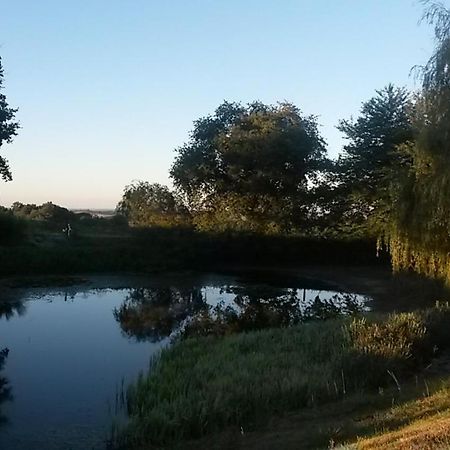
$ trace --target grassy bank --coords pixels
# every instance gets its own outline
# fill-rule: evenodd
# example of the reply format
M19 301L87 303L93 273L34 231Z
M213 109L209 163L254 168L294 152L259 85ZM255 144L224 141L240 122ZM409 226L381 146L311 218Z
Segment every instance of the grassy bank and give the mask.
M367 399L385 389L393 389L393 398L402 394L402 386L409 378L449 345L450 310L446 306L419 312L361 319L340 319L306 324L290 328L265 330L222 337L209 337L183 340L164 352L155 363L150 375L142 377L129 391L129 408L132 420L122 437L127 448L182 448L186 442L233 428L244 433L262 428L272 416L278 417L294 411L310 411L325 405ZM323 447L327 447L329 438L322 430L319 439Z

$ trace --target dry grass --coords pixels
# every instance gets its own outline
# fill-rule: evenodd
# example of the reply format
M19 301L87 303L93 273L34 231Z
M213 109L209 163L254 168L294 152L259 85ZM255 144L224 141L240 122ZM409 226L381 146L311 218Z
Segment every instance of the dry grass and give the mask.
M429 418L417 421L407 426L395 431L389 432L379 436L357 442L356 448L363 450L379 450L388 449L392 450L396 449L400 450L413 449L421 450L442 449L450 448L450 410L445 413L435 415Z
M394 408L386 413L375 415L372 420L376 429L383 431L372 437L358 440L353 447L361 450L396 449L400 450L413 449L423 450L432 449L445 449L450 448L450 389L446 387L438 391L429 397L416 400Z

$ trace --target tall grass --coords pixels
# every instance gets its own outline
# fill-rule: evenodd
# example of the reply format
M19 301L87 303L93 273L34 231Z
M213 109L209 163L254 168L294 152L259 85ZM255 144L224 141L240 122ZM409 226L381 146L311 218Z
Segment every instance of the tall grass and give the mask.
M155 362L149 375L141 377L129 391L129 409L131 421L121 438L128 448L164 448L176 442L197 438L218 431L227 426L236 426L246 430L254 428L263 423L269 416L310 407L342 398L352 393L368 392L388 384L397 384L399 388L404 378L416 368L433 357L438 341L442 346L449 345L450 340L432 334L437 321L445 322L447 329L450 324L449 308L440 308L432 311L395 315L371 320L345 319L311 323L284 329L274 329L233 335L220 338L212 337L189 339L177 343L171 348L163 351Z

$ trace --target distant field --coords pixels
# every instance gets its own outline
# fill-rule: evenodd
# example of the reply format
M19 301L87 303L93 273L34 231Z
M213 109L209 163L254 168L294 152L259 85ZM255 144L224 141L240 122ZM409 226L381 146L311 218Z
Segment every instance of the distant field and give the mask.
M77 214L82 214L84 213L89 214L96 217L109 218L115 215L115 210L113 209L71 209L71 211Z

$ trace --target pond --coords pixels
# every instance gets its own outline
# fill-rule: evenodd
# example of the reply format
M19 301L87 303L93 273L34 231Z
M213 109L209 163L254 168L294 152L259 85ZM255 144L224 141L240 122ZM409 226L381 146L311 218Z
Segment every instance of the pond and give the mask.
M261 281L256 279L209 275L189 275L178 277L155 277L151 280L137 280L121 285L116 281L108 288L98 288L88 283L61 288L29 287L12 288L3 294L8 300L0 302L0 350L4 349L0 356L0 448L11 450L58 449L75 450L104 449L113 423L123 419L120 407L128 384L149 367L150 358L181 333L201 334L220 323L216 331L257 329L272 326L286 326L303 321L366 310L370 301L368 297L336 291L334 286L311 280L290 279Z

